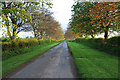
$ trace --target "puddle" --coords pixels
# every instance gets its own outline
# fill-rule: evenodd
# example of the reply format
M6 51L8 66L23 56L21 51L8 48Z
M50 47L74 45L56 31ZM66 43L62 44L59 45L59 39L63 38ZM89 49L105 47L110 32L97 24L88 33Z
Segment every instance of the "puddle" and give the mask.
M68 55L66 58L67 60L71 58L69 57Z

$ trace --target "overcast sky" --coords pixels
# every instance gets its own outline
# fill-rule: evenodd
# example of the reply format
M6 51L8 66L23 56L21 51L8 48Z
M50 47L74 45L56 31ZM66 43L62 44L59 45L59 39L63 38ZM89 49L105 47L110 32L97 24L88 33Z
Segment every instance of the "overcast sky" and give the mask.
M68 26L69 20L71 17L71 8L74 3L74 0L53 0L53 8L50 10L55 13L53 15L55 19L60 23L62 28L64 29L62 30L66 30L67 26Z

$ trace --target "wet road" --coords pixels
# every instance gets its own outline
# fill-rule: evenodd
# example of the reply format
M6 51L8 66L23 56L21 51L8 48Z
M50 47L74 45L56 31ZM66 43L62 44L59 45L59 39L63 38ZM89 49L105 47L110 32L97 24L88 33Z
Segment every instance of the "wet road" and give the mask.
M73 60L70 53L69 52L66 41L64 41L64 42L53 48L44 53L44 54L30 64L29 64L18 71L10 76L8 77L11 78L75 78L77 77L76 73L76 69L74 65Z

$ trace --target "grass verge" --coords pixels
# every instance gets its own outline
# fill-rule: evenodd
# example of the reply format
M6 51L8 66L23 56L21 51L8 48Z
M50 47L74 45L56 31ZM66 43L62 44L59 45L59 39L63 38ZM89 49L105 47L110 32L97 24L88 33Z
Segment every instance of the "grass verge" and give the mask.
M119 56L120 58L120 45L118 41L119 41L120 37L113 37L106 40L106 41L101 38L89 38L87 39L83 38L79 38L72 41L72 42L76 42L90 47L98 50L101 51L108 53L115 56Z
M23 53L25 51L27 53L23 54L9 58L9 59L2 61L2 74L3 76L9 72L13 71L13 70L22 64L26 63L27 62L33 58L37 57L38 56L46 51L51 48L59 44L61 42L55 42L51 44L40 45L27 48L23 49L24 50ZM31 52L28 52L29 51Z
M103 52L99 52L101 51L96 50L84 45L73 42L67 42L70 50L71 51L76 65L78 70L78 72L82 78L118 78L119 71L118 70L118 57L110 55L110 54Z

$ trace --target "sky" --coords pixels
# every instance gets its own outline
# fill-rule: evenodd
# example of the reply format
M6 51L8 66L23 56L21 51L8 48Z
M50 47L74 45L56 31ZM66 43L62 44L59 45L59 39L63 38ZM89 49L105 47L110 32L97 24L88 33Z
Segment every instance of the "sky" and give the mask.
M51 1L53 2L53 8L50 10L55 13L53 15L56 20L60 23L62 28L64 29L62 30L66 30L68 26L69 20L71 17L71 8L74 3L74 0L55 0Z

